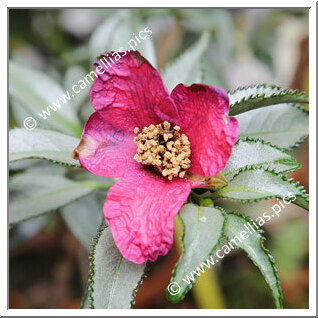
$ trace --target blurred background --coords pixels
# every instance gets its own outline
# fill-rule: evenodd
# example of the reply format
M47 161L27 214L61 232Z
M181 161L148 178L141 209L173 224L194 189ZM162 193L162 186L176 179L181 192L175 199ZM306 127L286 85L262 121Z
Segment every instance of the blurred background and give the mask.
M214 9L120 9L67 9L63 10L33 9L9 9L9 59L46 74L65 89L77 81L90 70L93 58L103 52L106 47L115 50L126 44L133 34L148 26L152 33L153 49L157 57L157 67L161 70L197 41L203 31L210 30L211 41L202 61L198 67L202 67L205 84L220 86L228 90L255 83L275 84L308 92L308 10L288 9L238 9L234 10ZM85 198L78 200L69 213L62 209L18 224L10 230L9 269L9 308L79 308L87 279L89 247L93 234L84 226L74 224L71 214L95 210L97 225L100 221L105 193L101 191L95 197L96 206L89 206L85 211ZM238 251L233 251L208 273L199 279L197 284L180 304L169 303L165 297L165 288L169 282L172 269L178 258L178 248L174 247L168 255L159 259L152 267L148 277L137 294L135 308L273 308L270 291L259 271L245 255ZM279 218L275 218L265 225L266 246L276 259L283 290L285 308L308 308L308 216L306 211L291 205L286 208ZM10 165L10 177L25 169L34 173L41 173L45 170L55 174L67 174L67 168L36 160L26 160ZM302 165L302 169L290 175L308 189L308 139L292 152ZM89 89L78 95L76 103L83 124L93 110L89 103ZM255 218L270 208L273 202L268 201L245 205L242 212ZM20 126L25 114L18 104L10 99L10 128ZM241 209L232 203L229 208Z

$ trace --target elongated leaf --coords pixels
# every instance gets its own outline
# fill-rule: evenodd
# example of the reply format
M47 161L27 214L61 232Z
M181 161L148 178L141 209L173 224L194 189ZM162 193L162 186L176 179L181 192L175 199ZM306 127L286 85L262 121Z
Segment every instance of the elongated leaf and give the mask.
M208 47L210 37L209 33L204 32L198 41L175 61L167 67L164 71L162 77L164 82L170 93L177 84L182 83L186 85L190 85L194 83L200 83L202 80L202 72L200 66L200 61L204 53Z
M123 10L122 12L118 11L114 13L111 17L107 18L93 33L89 41L89 48L91 59L93 59L97 56L106 51L117 50L122 46L127 43L128 38L127 38L130 34L130 32L126 33L124 38L122 40L123 42L119 44L119 46L115 45L115 40L114 34L119 26L120 27L121 22L125 23L124 21L128 19L130 15L129 11ZM121 33L121 30L117 31ZM125 25L122 27L125 28Z
M32 174L36 174L41 175L39 174L48 175L57 175L64 176L67 174L68 170L67 166L62 165L58 165L53 162L44 160L41 160L37 159L39 160L35 160L34 159L35 163L29 166L24 169L24 172ZM13 163L19 163L24 162L29 160L21 160L23 161L18 161ZM82 170L79 171L83 172ZM31 160L33 159L28 159Z
M246 169L238 173L226 186L212 194L212 199L221 198L225 198L233 200L237 200L247 202L273 198L285 198L286 201L290 201L308 210L309 206L309 201L308 196L303 188L298 186L298 183L292 183L292 179L288 180L283 176L277 174L271 171L260 168L261 169L249 168L251 169Z
M85 248L89 250L101 222L103 218L102 206L99 202L95 194L91 194L73 202L65 207L61 208L61 214L64 220L71 231L74 235Z
M276 308L282 308L282 294L280 285L280 281L277 274L277 270L275 267L275 261L263 244L265 239L262 235L263 231L256 227L251 220L241 215L233 213L228 213L226 216L226 220L224 230L225 235L229 240L228 244L231 244L233 247L236 246L245 251L249 257L259 269L270 288L275 302Z
M173 302L177 302L183 299L188 291L190 290L197 277L205 270L200 264L209 258L215 248L217 247L222 236L224 218L220 209L212 207L202 207L191 204L186 204L181 210L179 216L181 219L184 226L182 239L183 253L172 273L171 281L167 289L167 298ZM193 271L199 272L193 276Z
M9 132L9 162L17 161L17 160L34 158L39 159L45 159L67 165L80 167L80 163L72 158L72 153L80 141L77 138L53 131L51 131L40 129L36 129L32 131L28 131L24 128L15 128Z
M32 217L40 215L46 212L52 211L65 205L90 193L101 185L98 184L91 181L87 182L76 182L68 179L62 176L54 175L42 175L27 173L14 176L9 181L10 198L9 211L9 224L17 223Z
M227 10L221 9L215 10L199 9L194 10L183 10L182 14L183 16L183 23L185 28L197 33L203 32L205 30L209 30L213 32L213 40L212 45L214 45L214 51L217 51L215 55L217 55L219 60L222 64L227 61L232 54L234 47L235 27L233 17L231 13ZM213 56L210 54L209 59Z
M309 103L309 98L304 92L300 92L296 90L285 89L278 86L272 85L268 85L264 84L262 85L258 85L245 87L241 87L234 91L228 93L230 100L230 115L234 116L248 111L262 107L278 104L285 103Z
M152 36L149 36L139 44L137 48L140 53L149 61L154 68L157 68L157 60L154 42L153 41L151 37ZM145 28L140 22L139 27L138 29L136 26L136 29L140 30L139 32Z
M11 171L15 171L22 170L26 169L35 165L40 161L36 159L27 159L25 160L11 162L9 161L9 168ZM10 152L9 154L9 159L10 161Z
M296 160L296 159L283 149L261 140L252 139L246 138L248 139L238 141L233 148L231 156L224 169L223 174L228 180L232 179L235 173L242 169L252 167L261 167L265 169L272 170L278 173L287 173L299 169L301 165Z
M97 56L106 51L130 50L138 50L155 68L157 65L155 50L154 45L149 32L144 32L144 28L148 27L141 22L137 15L131 14L131 10L118 10L116 13L106 19L96 30L92 35L89 44L91 58L93 59ZM140 31L144 38L143 40L139 36ZM135 35L138 39L137 41Z
M80 304L80 309L89 309L90 307L89 290L89 286L86 287L88 288L86 288L82 297L81 306Z
M239 137L242 138L250 137L255 138L260 138L273 144L283 148L291 148L296 146L308 136L309 130L309 116L308 111L296 104L281 104L262 108L238 115L235 117L239 120L240 132Z
M73 94L75 94L72 100L72 103L75 110L78 111L79 107L83 104L84 101L89 99L89 86L87 86L78 93L74 93L73 91L73 87L78 91L78 82L84 78L87 73L84 68L78 65L77 65L69 67L66 71L64 81L64 88ZM74 85L77 85L76 89Z
M118 250L114 242L109 228L103 225L100 229L94 241L94 245L92 246L91 257L89 283L89 287L90 308L110 309L123 309L130 308L134 302L135 294L144 277L146 269L146 264L136 264L126 260Z
M9 64L9 79L10 83L9 88L10 95L22 106L27 113L36 120L38 127L47 128L60 131L67 134L79 135L81 130L79 120L73 107L71 102L72 96L63 96L65 93L59 85L45 74L25 67L17 64L11 61ZM55 111L47 106L53 106L53 102L56 104ZM43 111L51 113L49 115L44 115ZM39 114L47 117L44 120Z

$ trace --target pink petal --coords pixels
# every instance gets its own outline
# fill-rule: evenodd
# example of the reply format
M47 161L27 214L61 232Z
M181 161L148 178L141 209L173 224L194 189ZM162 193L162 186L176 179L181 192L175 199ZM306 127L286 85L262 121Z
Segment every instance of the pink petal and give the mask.
M165 120L172 121L177 115L175 106L164 84L158 71L154 69L148 61L140 55L139 51L127 51L123 53L117 53L121 58L116 61L114 56L112 59L116 64L112 64L106 55L106 60L113 66L110 67L102 56L98 57L93 66L96 75L97 73L97 68L104 73L96 77L90 91L91 102L96 111L99 111L104 118L112 125L132 134L134 127L142 128L151 124L157 124ZM112 53L107 53L110 57Z
M143 263L148 260L155 261L159 255L166 255L173 244L174 218L190 193L191 185L184 180L180 179L176 179L171 182L161 177L155 176L149 172L140 169L131 172L116 182L109 191L104 207L104 213L105 219L111 230L116 244L122 254L126 259L138 264Z
M191 144L191 166L189 170L190 173L206 176L213 176L223 169L231 154L233 145L235 144L239 130L238 122L234 117L228 116L229 106L229 100L225 91L220 88L199 84L194 84L189 87L179 83L172 92L171 95L178 109L179 115L178 123L181 128L181 132L187 135Z
M89 171L94 174L106 177L119 177L126 173L130 166L134 166L137 164L133 157L137 149L136 145L133 140L134 137L126 132L114 127L103 119L103 118L97 111L90 116L85 125L80 143L76 149L75 152L82 166Z

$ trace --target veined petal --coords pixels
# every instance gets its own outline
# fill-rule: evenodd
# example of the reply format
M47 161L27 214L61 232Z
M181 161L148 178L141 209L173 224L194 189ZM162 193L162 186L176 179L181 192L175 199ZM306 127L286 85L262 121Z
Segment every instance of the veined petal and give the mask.
M123 256L127 259L138 264L143 263L148 260L155 261L159 255L166 255L173 244L174 218L188 196L191 190L191 184L181 179L174 179L172 182L141 169L130 172L115 183L109 191L104 207L104 213L105 219L111 230L116 244Z
M179 112L178 124L181 128L181 132L186 134L190 141L191 145L191 166L189 170L190 173L206 176L214 176L223 169L231 154L232 148L236 141L239 129L238 122L234 117L228 116L229 106L229 100L227 94L221 88L209 86L201 84L194 84L190 86L179 84L174 89L171 94Z
M79 160L82 166L87 170L94 174L105 177L120 177L125 174L130 167L137 164L133 157L137 149L136 145L133 140L134 136L113 126L108 122L97 112L95 112L90 117L85 124L81 140L75 151L75 155Z
M149 62L136 51L127 51L123 52L113 52L99 56L94 63L93 67L95 74L104 73L95 78L90 92L91 102L94 108L112 125L120 129L129 133L133 132L134 127L142 128L151 124L157 124L165 120L172 121L177 115L176 108L162 80L159 72L153 68ZM110 63L110 56L115 63Z

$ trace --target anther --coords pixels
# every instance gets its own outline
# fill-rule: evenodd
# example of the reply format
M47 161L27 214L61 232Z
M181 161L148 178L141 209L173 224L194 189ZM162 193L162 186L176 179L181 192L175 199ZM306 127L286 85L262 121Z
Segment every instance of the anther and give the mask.
M190 154L191 156L190 142L185 134L180 134L180 127L176 125L174 126L169 123L166 121L157 125L152 124L147 127L143 127L141 131L137 126L134 130L134 133L139 134L134 139L134 141L137 145L137 154L133 157L137 162L154 167L159 172L165 177L171 180L175 177L184 178L188 169L190 168Z

